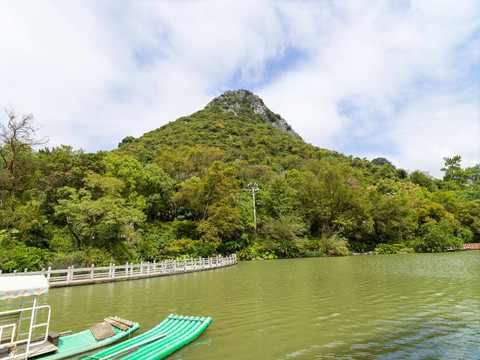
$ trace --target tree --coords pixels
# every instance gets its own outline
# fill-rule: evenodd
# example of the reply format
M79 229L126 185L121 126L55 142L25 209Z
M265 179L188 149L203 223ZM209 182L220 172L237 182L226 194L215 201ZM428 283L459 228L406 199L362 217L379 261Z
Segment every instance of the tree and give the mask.
M197 143L194 147L186 147L180 150L173 151L169 150L163 151L155 160L156 164L166 171L170 176L178 182L181 182L193 176L204 176L209 167L216 161L221 161L223 157L222 152L217 148L211 147L207 148Z
M96 174L90 174L85 179L85 187L79 190L69 187L63 187L58 190L60 198L55 209L56 216L64 221L65 227L73 238L77 249L83 249L87 247L107 248L114 252L125 240L130 228L135 224L142 223L144 219L144 214L138 210L129 206L121 196L124 184L121 180Z
M371 161L373 165L382 166L387 165L395 169L395 166L390 161L385 158L381 157L377 158L376 158Z
M460 185L465 184L466 180L466 175L465 171L461 167L461 156L457 155L451 158L447 157L443 158L445 162L445 166L440 170L445 173L443 180L449 182L447 181L452 181Z
M178 208L190 208L194 210L196 220L207 218L212 205L221 200L233 194L237 187L237 182L235 178L236 173L232 168L226 167L216 160L208 170L207 174L199 183L188 184L181 188L179 192L174 196L173 200Z
M459 220L459 221L463 227L469 229L472 233L476 242L480 242L480 203L476 201L461 201L457 204L457 208L455 214L455 218Z
M423 224L420 230L422 234L418 245L426 252L440 252L450 247L455 248L459 248L463 243L462 238L455 236L456 228L450 221L443 219L439 223L433 220L427 223Z
M435 187L434 179L427 173L429 172L423 172L419 170L416 170L410 174L410 180L414 183L426 188L428 190L432 192L436 190L436 185Z
M323 236L329 238L336 234L342 235L353 230L357 226L371 228L371 223L368 218L363 217L364 212L360 197L360 188L358 183L351 168L345 164L333 165L327 161L323 161L319 166L314 169L318 174L308 173L303 173L303 179L299 182L298 197L300 204L300 209L303 213L306 220L310 225L310 231L314 234ZM373 229L364 229L369 232Z
M288 186L287 181L281 177L277 177L270 183L265 191L262 191L263 201L265 214L276 219L281 215L288 216L294 215L295 211L298 206L298 202L295 196L294 190Z
M265 222L265 226L262 230L263 235L267 238L267 242L271 240L273 249L278 256L285 257L292 257L299 251L300 237L304 234L306 227L304 223L300 219L283 215L280 215L276 218L269 217Z
M480 189L480 164L475 165L475 166L467 168L466 171L468 178L468 185L470 190L473 190L478 192Z
M198 230L201 236L201 240L206 244L216 249L221 243L225 243L231 241L236 229L237 229L240 219L240 215L238 210L230 205L226 201L222 201L214 204L215 205L210 206L208 219L204 219L199 223Z
M407 196L400 194L392 196L390 195L382 195L374 200L374 207L372 212L377 240L378 243L391 243L395 242L399 243L405 241L408 237L413 234L416 229L416 220L411 210L411 205Z
M144 175L138 188L140 193L145 197L146 205L145 212L150 220L156 220L167 221L172 219L173 215L174 205L172 199L174 192L174 182L166 172L162 170L159 166L153 163L154 164L149 164L144 167Z
M33 147L45 144L47 140L46 138L36 139L36 132L39 128L34 125L33 115L24 115L20 118L14 113L13 109L7 109L6 112L8 119L7 124L0 124L0 156L1 166L0 183L3 190L8 192L10 196L12 210L14 206L14 200L17 195L29 188L28 178L35 172L32 169L32 159L31 155Z

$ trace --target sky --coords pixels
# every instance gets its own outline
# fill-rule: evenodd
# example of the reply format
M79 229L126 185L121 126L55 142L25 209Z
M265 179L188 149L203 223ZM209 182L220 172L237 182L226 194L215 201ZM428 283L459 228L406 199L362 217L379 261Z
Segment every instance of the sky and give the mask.
M306 142L319 147L362 158L385 157L397 167L408 171L421 170L441 179L444 157L461 156L463 168L480 164L480 2L476 0L154 0L0 0L0 106L20 114L33 114L36 124L42 126L39 135L49 136L49 147L67 145L90 152L114 149L125 136L138 137L169 122L203 109L207 103L227 90L246 89L261 97L272 111L281 115ZM0 119L4 124L8 118L2 112Z

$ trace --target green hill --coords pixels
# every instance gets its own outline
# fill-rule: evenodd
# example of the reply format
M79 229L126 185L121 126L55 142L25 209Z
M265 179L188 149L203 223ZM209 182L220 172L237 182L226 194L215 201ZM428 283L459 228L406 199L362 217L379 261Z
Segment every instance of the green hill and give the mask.
M152 161L165 150L172 150L199 145L218 148L224 153L224 161L228 163L239 161L249 164L268 165L279 169L287 170L297 166L302 160L311 159L319 159L326 156L337 157L345 157L337 153L306 144L286 121L266 107L259 97L246 90L238 90L226 92L209 103L204 109L189 116L182 117L136 139L132 137L125 138L119 145L117 153L134 156L143 161Z
M465 169L461 168L461 157L445 158L444 179L438 180L419 170L409 174L382 157L369 161L306 144L284 119L266 107L259 97L246 90L228 91L214 99L202 110L169 123L138 138L127 137L111 152L86 153L64 146L36 151L18 138L18 129L30 124L11 118L12 126L3 128L0 167L0 270L7 272L27 268L34 270L50 265L57 267L99 265L129 261L150 261L182 256L203 256L237 253L240 258L262 258L345 255L351 252L371 251L386 253L421 251L434 252L461 246L463 242L480 241L480 165ZM256 189L254 206L252 188Z

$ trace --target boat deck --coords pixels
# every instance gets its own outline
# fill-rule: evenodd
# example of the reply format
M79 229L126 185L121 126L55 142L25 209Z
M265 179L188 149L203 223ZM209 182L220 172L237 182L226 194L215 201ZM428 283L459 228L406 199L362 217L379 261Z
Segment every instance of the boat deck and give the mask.
M47 341L40 344L31 344L29 351L29 359L40 356L56 352L58 347ZM22 344L17 347L16 353L19 354L25 353L26 345ZM0 359L7 358L9 354L6 349L2 351L4 352L0 352ZM20 360L25 359L25 355L15 358Z

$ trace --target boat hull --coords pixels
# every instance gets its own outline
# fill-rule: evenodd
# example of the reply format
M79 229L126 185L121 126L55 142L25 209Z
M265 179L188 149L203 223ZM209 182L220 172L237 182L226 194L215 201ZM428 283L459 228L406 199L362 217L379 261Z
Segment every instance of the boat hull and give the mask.
M123 360L137 360L142 359L157 360L162 359L194 340L203 333L213 320L209 317L204 317L182 316L171 314L163 321L159 325L144 333L135 337L85 358L84 360L99 359L113 359L117 357Z
M33 358L36 360L48 360L63 359L74 355L79 354L103 347L114 343L124 338L140 328L138 323L132 323L133 325L126 330L122 330L114 326L116 334L106 339L98 341L95 338L90 329L70 335L60 337L58 340L57 352L50 354L40 356Z

